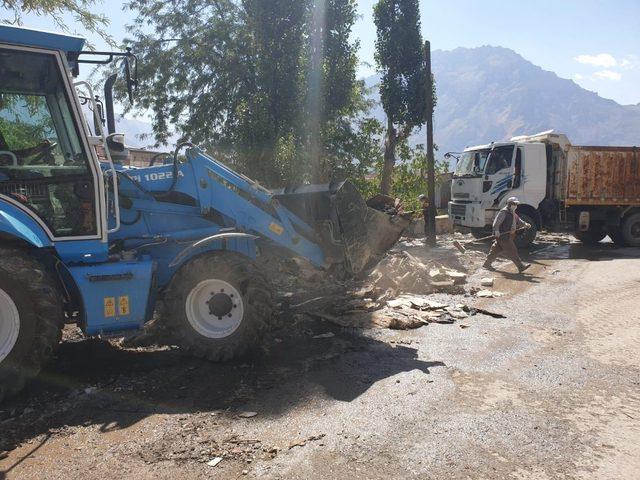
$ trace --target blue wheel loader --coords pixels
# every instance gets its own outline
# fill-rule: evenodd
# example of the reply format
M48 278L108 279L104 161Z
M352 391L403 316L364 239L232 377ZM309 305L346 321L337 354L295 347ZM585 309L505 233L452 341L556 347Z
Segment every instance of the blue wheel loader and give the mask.
M196 355L213 360L228 360L256 344L274 311L270 282L255 264L256 257L278 250L304 258L320 269L339 270L353 276L368 271L397 240L410 221L369 208L353 185L347 181L325 185L301 185L271 192L191 144L179 144L167 162L138 168L127 165L124 137L115 132L112 90L116 75L105 81L103 102L97 98L89 84L76 81L81 64L116 62L131 95L135 89L137 60L131 52L87 52L80 37L0 25L0 400L18 391L28 379L36 375L60 341L64 323L76 323L86 336L123 336L155 318L170 335L172 343Z

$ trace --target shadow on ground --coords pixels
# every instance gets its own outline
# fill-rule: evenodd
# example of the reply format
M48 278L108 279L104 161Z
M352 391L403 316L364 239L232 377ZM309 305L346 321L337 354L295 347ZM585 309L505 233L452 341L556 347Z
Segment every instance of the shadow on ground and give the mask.
M0 452L41 435L47 436L70 427L96 425L103 431L126 428L154 413L194 413L222 410L233 416L247 404L267 416L277 416L323 392L327 397L346 402L353 401L379 380L404 372L418 369L428 375L430 368L444 363L418 360L416 349L393 345L319 321L303 320L292 326L272 332L260 351L242 359L225 363L214 363L185 356L176 348L157 348L123 349L110 342L92 339L63 343L49 367L17 397L0 405ZM334 335L328 338L312 338L319 333Z

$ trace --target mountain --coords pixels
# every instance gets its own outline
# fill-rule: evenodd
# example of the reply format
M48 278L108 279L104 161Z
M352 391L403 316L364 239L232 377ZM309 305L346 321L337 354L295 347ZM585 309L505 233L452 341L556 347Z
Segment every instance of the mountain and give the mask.
M467 146L504 140L516 135L529 134L552 129L567 134L572 143L590 145L640 145L640 104L624 106L584 89L571 80L564 79L531 63L512 50L500 47L483 46L476 48L460 48L450 51L433 51L432 66L437 85L437 102L434 125L434 137L440 152L459 151ZM412 136L411 143L425 143L424 130ZM367 85L372 86L379 82L379 77L373 76L364 80ZM381 108L376 108L374 113L381 121L385 118Z
M451 51L434 51L432 55L432 67L436 79L438 100L435 113L434 136L440 155L448 151L460 151L467 146L505 140L515 135L532 134L551 129L567 134L573 144L594 145L640 145L640 104L624 106L584 89L571 80L564 79L531 63L512 50L501 47L484 46L476 48L458 48ZM133 146L153 145L153 136L142 140L138 136L152 132L150 123L137 119L125 119L118 117L119 130L127 132L127 142ZM412 144L425 143L424 129L410 138ZM371 113L382 121L386 120L382 108L378 104ZM379 76L365 78L366 85L370 87L379 83ZM172 149L178 136L173 137L168 148ZM374 87L372 95L377 100L379 95Z

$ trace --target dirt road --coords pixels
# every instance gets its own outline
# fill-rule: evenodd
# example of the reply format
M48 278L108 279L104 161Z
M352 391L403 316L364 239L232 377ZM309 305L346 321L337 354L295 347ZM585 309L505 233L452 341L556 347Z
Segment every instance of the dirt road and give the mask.
M17 399L0 407L0 449L10 450L0 464L0 478L32 479L211 478L324 479L328 478L539 479L573 478L598 479L632 479L640 477L640 251L616 250L605 244L590 254L577 245L554 247L533 254L531 276L517 277L509 265L496 274L496 289L508 293L503 298L482 300L484 307L507 314L506 320L478 315L451 325L434 324L411 331L372 330L362 333L308 320L273 333L264 351L252 358L220 366L183 357L177 350L121 350L106 342L82 341L64 344L49 370ZM206 464L216 457L224 459L214 467Z

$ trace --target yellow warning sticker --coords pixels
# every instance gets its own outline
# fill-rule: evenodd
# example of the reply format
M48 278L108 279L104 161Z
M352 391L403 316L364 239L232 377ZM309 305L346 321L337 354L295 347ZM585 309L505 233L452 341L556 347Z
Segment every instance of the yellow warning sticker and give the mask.
M276 223L272 223L268 226L270 230L278 235L282 235L283 231L284 233L284 228L280 225Z
M115 297L104 297L104 316L107 318L111 317L115 317L116 312L115 309Z
M127 296L120 296L118 299L118 308L119 314L120 316L129 315L130 311L129 301L129 297Z

